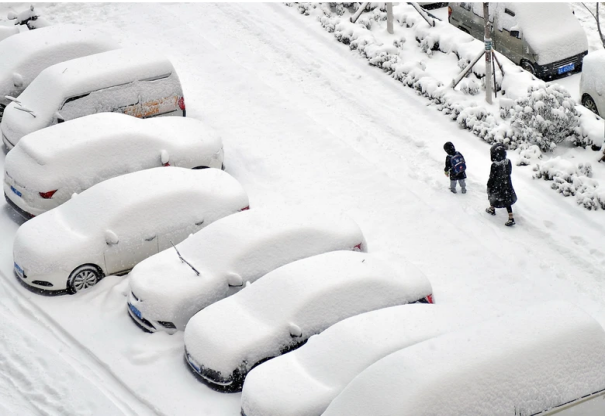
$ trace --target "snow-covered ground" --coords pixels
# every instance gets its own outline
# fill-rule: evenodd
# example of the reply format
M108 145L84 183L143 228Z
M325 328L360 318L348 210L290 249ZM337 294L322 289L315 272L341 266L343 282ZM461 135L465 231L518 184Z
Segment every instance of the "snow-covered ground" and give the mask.
M370 252L384 252L407 259L430 279L437 304L464 305L475 310L506 311L553 299L573 302L605 326L605 263L604 210L588 211L550 189L550 182L534 180L530 167L513 167L513 182L520 200L514 206L517 226L504 228L506 214L486 215L486 184L490 166L489 145L428 105L428 100L397 82L340 43L315 20L279 3L51 3L35 5L51 23L78 23L104 30L125 46L154 46L172 59L183 85L189 116L202 120L223 136L226 170L241 182L249 195L251 207L298 206L327 207L350 215L363 229ZM126 312L128 277L107 276L96 288L77 296L44 297L27 291L13 276L12 242L21 221L0 201L0 312L4 317L0 324L0 414L85 415L239 415L240 394L223 394L212 391L192 377L183 360L183 334L144 334L131 321ZM443 169L445 141L452 141L467 159L468 194L450 194ZM595 174L605 178L605 164L596 164L597 152L564 148L558 154L570 159L591 160ZM22 10L23 4L0 4L0 17L11 8ZM508 152L514 163L519 155Z

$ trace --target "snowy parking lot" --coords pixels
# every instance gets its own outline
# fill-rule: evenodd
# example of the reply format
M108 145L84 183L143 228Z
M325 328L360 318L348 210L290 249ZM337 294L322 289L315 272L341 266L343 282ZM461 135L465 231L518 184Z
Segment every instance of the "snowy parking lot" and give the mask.
M489 145L439 112L428 101L361 58L312 19L281 3L53 3L37 5L51 23L76 23L102 30L125 47L152 46L171 59L178 73L187 103L187 116L201 120L218 133L224 144L225 170L242 184L250 199L250 208L306 207L346 214L357 222L365 235L369 252L385 253L419 269L431 282L435 303L466 308L473 313L493 316L546 301L564 300L576 305L605 326L605 210L589 211L550 189L551 182L533 179L531 167L513 167L512 179L519 199L514 206L516 227L503 227L507 216L501 209L494 218L486 214L486 184L490 170ZM108 276L92 289L76 296L41 296L25 289L13 275L12 249L14 236L22 221L2 199L0 203L0 364L0 413L8 415L239 415L241 393L221 394L198 382L185 365L183 332L144 334L127 315L128 276ZM467 159L467 194L451 194L443 172L444 142L451 140ZM593 172L605 179L605 164L596 162L600 153L562 147L557 155L592 161ZM0 10L2 16L20 5L2 4ZM514 163L520 156L511 151L508 155ZM5 154L0 154L0 167L3 171Z

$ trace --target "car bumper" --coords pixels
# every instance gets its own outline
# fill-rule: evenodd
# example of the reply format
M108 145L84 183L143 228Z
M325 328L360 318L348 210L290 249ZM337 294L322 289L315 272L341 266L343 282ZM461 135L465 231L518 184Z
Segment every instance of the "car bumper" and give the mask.
M18 262L14 262L13 271L18 280L22 283L38 292L46 292L50 293L55 292L62 293L66 291L67 275L60 273L56 273L45 275L32 275L28 273L27 268L21 267Z
M544 65L536 65L535 72L536 70L536 76L541 79L548 79L556 77L563 76L569 73L581 72L583 59L587 52L587 51L581 53L571 57L555 62ZM559 73L559 71L572 65L573 65L573 69L565 72Z
M188 352L186 348L185 349L184 359L189 368L196 377L205 384L214 390L222 392L236 392L241 391L243 384L243 379L245 379L238 374L240 374L238 370L236 370L227 378L220 377L220 373L216 371L207 368L197 362Z
M137 300L131 292L129 295L127 303L127 312L136 325L144 331L152 333L162 331L172 335L178 330L172 322L166 321L159 321L148 319L140 309L140 301Z

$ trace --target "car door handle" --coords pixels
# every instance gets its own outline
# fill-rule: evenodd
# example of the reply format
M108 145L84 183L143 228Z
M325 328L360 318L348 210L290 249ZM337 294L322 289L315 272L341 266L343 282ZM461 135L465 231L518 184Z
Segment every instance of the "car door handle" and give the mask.
M146 240L144 241L151 241L155 239L156 237L156 235L152 236L144 239Z
M196 222L195 225L197 226L202 225L204 222L204 220L203 220L199 222Z

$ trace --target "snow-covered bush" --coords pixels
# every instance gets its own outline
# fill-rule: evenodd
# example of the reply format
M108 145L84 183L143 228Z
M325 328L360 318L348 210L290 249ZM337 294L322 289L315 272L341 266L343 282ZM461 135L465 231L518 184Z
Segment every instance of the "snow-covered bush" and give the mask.
M529 143L538 145L541 151L552 151L560 143L567 139L573 142L581 142L581 138L577 137L576 128L579 124L579 114L575 108L575 104L570 95L566 90L557 84L550 85L531 86L528 92L528 96L516 100L515 105L503 111L503 114L511 116L511 125L518 129L521 137Z
M479 81L474 76L472 77L466 78L461 81L459 85L460 85L460 90L466 94L471 95L478 95L481 89L481 85Z

